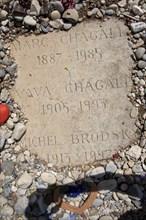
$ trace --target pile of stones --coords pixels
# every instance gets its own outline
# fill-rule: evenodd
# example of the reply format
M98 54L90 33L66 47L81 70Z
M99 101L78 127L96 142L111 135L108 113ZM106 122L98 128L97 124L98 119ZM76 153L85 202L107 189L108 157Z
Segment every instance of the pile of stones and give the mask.
M146 0L133 0L110 1L102 0L81 1L65 0L59 1L37 0L22 0L16 1L4 0L0 0L0 104L5 103L9 107L10 115L6 123L2 124L0 128L0 148L1 152L0 159L0 219L30 219L34 220L57 219L63 220L76 219L104 220L133 219L146 219L146 212L140 212L141 207L145 207L146 197L146 114L145 112L146 106L145 100L146 98ZM139 113L136 123L139 139L126 149L122 149L118 152L109 160L82 166L74 167L58 168L41 160L37 155L31 153L23 148L18 142L25 133L27 120L20 107L11 97L9 91L13 86L17 78L17 65L11 56L10 46L10 42L16 38L19 34L45 34L60 29L66 31L86 19L95 19L105 21L113 16L119 19L124 19L125 23L129 28L127 35L129 45L133 50L132 58L136 62L131 74L131 78L133 82L132 90L127 94L134 106L136 106ZM94 182L97 186L97 197L91 206L84 213L80 215L58 207L53 201L53 194L55 186L62 185L66 186L70 184L74 185L83 181ZM82 206L90 192L80 193L76 198L69 198L66 194L63 201L75 206ZM140 210L136 212L128 214L129 210ZM133 116L138 114L133 110ZM127 212L127 216L123 215Z

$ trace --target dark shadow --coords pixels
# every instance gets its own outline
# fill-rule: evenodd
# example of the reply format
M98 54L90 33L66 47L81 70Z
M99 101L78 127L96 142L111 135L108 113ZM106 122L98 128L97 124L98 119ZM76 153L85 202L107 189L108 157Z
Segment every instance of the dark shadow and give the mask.
M29 196L29 204L25 211L25 215L28 220L41 220L56 219L49 217L52 213L57 213L62 205L62 201L65 195L71 198L79 196L79 195L84 193L89 194L94 191L97 197L97 192L103 190L107 190L109 195L111 191L112 192L118 192L122 195L128 195L132 202L131 210L123 214L117 213L115 214L118 218L118 220L146 220L146 174L136 175L130 175L112 174L102 174L94 176L89 176L84 178L65 185L60 186L54 185L50 186L46 189L40 188L35 192ZM79 219L91 219L84 216L84 212L81 214L75 213L73 214L74 218L69 218L74 220ZM123 188L124 191L120 190L125 182L127 187ZM54 196L56 197L55 199L59 203L54 203ZM84 200L84 203L89 197ZM107 194L105 192L105 197ZM98 215L98 208L97 213ZM114 210L113 211L114 216Z

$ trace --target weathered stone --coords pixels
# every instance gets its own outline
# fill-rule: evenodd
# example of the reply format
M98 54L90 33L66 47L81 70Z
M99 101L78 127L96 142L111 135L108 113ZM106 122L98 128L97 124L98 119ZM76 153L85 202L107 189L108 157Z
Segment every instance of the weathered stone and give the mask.
M21 175L17 181L18 188L19 187L23 189L27 189L32 183L32 176L26 172L25 173Z
M115 173L117 169L117 167L111 160L106 166L106 172L109 173Z
M37 16L40 14L41 7L38 1L39 0L32 0L30 9L30 13Z
M139 185L137 184L132 184L134 185L130 186L127 192L128 196L133 199L137 200L141 200L143 195L142 191Z
M130 26L133 33L137 33L144 30L146 27L146 23L142 22L138 22L136 23L131 23Z
M56 180L56 178L53 174L48 172L49 173L46 172L41 174L41 179L45 182L49 184L55 184Z
M92 162L97 160L110 158L119 148L119 146L127 146L135 136L134 128L135 119L130 116L132 105L126 96L132 87L130 67L133 63L130 57L132 53L127 41L127 29L122 22L111 18L110 21L104 22L99 25L97 21L90 21L82 23L78 26L74 27L68 32L49 33L45 35L24 37L20 37L11 44L12 57L14 57L18 66L18 76L15 86L11 89L11 94L15 101L22 107L22 111L28 120L26 133L22 138L23 148L29 149L33 154L36 153L48 162L59 166L70 165L78 165Z
M92 169L90 176L91 174L92 177L99 178L103 177L105 175L105 171L104 167L99 167Z
M141 155L141 148L137 145L135 145L131 147L130 150L126 152L126 154L137 160L138 160Z
M76 9L67 9L63 14L62 18L68 21L69 22L74 24L77 23L77 22L79 18L79 17L78 13Z
M14 129L13 134L13 138L17 141L19 141L25 133L26 131L26 126L25 125L21 123L17 123Z
M36 26L36 21L30 16L28 15L24 17L24 23L27 25L32 26Z
M52 13L51 11L51 15L50 15L52 20L60 19L61 18L61 14L56 10L55 9Z
M12 217L13 213L14 212L12 207L8 205L6 205L2 207L0 211L0 215L3 217L10 217L8 218Z
M24 214L26 210L28 208L29 200L28 199L24 194L21 198L20 196L14 206L14 210L18 213L20 214Z
M142 69L146 67L146 62L142 60L140 60L139 62L138 60L138 65L139 69Z
M10 176L14 174L14 162L10 160L4 160L1 166L2 168L3 173L7 176Z
M136 50L135 55L137 59L141 59L143 56L145 52L145 48L144 47L140 47Z
M139 15L140 16L144 14L144 12L139 6L135 5L132 7L132 11L135 15Z
M117 183L115 179L110 179L108 180L104 180L100 182L99 183L97 187L97 191L103 194L109 193L108 192L116 189L117 185Z

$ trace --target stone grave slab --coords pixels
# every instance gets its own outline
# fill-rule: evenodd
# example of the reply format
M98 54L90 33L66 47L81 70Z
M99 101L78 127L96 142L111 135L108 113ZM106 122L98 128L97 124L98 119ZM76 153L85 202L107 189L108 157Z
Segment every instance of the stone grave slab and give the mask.
M68 32L61 31L38 36L33 35L28 37L20 36L12 43L11 47L12 55L15 59L18 66L18 77L15 85L11 92L12 96L21 107L25 115L28 119L27 127L27 131L20 143L24 148L28 149L33 153L37 153L40 158L44 159L48 162L58 166L78 165L90 163L96 160L100 160L110 158L119 148L128 146L135 138L135 129L134 125L136 109L132 105L128 99L127 95L131 88L132 84L130 76L130 72L133 64L131 57L132 51L128 45L127 36L127 28L124 23L115 19L111 19L105 22L93 21L82 23L74 27Z

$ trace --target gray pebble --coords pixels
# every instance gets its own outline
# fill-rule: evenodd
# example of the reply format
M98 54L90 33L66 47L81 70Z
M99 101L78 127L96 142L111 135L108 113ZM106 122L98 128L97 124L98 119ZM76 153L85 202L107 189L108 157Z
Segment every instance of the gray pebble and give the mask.
M139 70L138 72L137 70L137 76L140 78L144 77L143 76L143 72Z
M26 131L26 126L25 125L21 123L17 123L14 129L13 134L13 138L17 141L19 141L25 133Z
M83 5L79 3L77 4L75 4L75 8L78 12L82 7L83 9Z
M145 53L142 57L142 60L146 61L146 55Z
M18 199L14 206L14 210L18 213L20 214L24 214L25 211L28 206L28 202L29 202L27 197L25 195L21 197L18 197Z
M77 10L75 9L67 9L63 14L62 18L69 22L73 24L77 23L78 19L79 19L79 15Z
M93 206L98 207L102 205L103 204L103 200L101 199L95 199L93 203Z
M111 9L107 9L109 10L105 10L105 15L107 15L112 16L114 13L115 12Z
M128 196L133 199L138 200L140 200L142 198L143 194L141 189L139 185L138 184L134 184L130 187L129 188L127 192Z
M5 134L3 131L0 131L0 150L2 150L5 144L6 139Z
M145 52L145 48L144 47L140 47L135 51L135 55L137 59L141 59L143 56Z
M55 29L60 29L62 25L61 24L60 22L56 20L55 21L51 21L51 19L49 22L50 26L54 28Z
M99 183L97 187L97 191L103 194L109 193L108 192L113 190L116 189L117 185L117 183L115 179L110 179L108 180L104 180L100 182Z
M141 69L145 68L146 66L146 61L141 60L139 61L138 62L138 68Z
M3 173L7 176L9 176L13 175L14 171L14 162L9 160L4 160L6 161L3 161L2 165L2 169Z
M10 217L8 218L12 217L12 216L14 212L13 208L10 206L6 204L6 205L2 207L0 211L0 215L4 217Z
M51 6L53 6L53 8L61 13L64 11L64 8L61 2L59 1L53 1L55 2L51 2Z
M59 11L55 10L52 12L51 12L50 16L53 21L57 19L60 19L61 17L61 15Z
M63 25L63 29L67 31L68 30L72 28L72 24L70 23L64 23Z
M0 51L4 50L3 49L3 45L0 41Z
M135 15L139 15L139 16L143 15L144 12L143 11L138 5L133 5L132 10L132 11Z
M10 74L10 75L14 75L14 73L16 69L17 66L14 62L10 67L9 65L6 69L6 72Z
M138 33L136 34L135 34L132 36L136 39L139 39L140 38L140 34Z
M111 161L106 165L106 169L105 169L107 173L115 173L117 169L117 166Z
M130 26L133 33L137 33L144 30L146 27L146 23L144 22L138 22L136 23L131 23Z
M5 70L1 69L0 70L0 77L1 79L5 77L6 74Z

